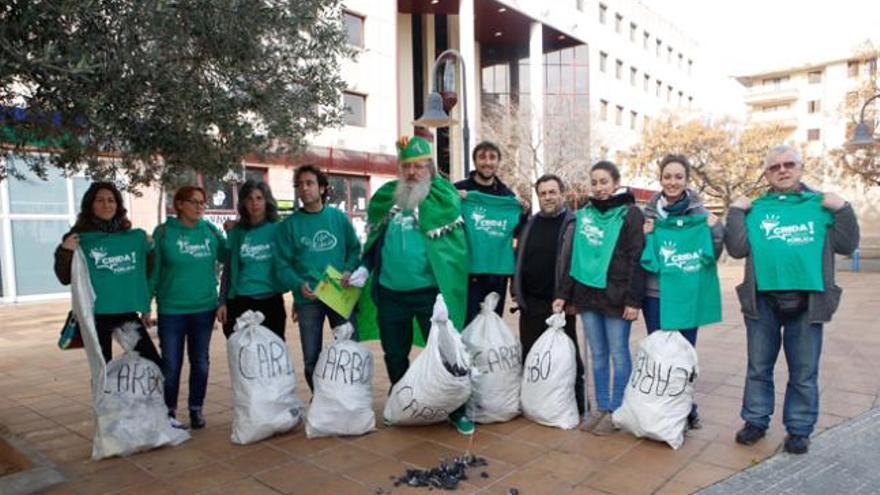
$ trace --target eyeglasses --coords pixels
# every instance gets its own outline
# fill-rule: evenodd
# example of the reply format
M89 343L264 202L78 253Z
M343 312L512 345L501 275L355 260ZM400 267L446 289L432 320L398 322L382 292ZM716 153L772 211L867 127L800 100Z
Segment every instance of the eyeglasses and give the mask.
M783 168L786 170L791 170L795 168L799 163L792 161L785 161L787 162L776 163L772 165L768 166L766 170L771 173L777 173Z
M205 208L206 206L206 202L189 199L185 199L187 200L182 200L192 205L197 208Z

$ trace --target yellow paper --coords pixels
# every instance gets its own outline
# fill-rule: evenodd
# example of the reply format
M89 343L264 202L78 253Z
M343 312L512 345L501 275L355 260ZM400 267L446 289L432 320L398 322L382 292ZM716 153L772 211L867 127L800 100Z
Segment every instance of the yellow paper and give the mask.
M317 298L344 318L349 318L361 294L361 288L350 287L343 288L341 284L342 274L333 267L328 265L325 271L325 277L318 283L314 292Z

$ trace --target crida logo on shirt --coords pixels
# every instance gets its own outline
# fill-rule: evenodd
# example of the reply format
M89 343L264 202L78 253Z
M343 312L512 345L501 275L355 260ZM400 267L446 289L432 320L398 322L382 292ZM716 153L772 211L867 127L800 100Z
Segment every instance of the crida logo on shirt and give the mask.
M664 241L659 250L659 252L663 259L664 266L669 267L675 267L683 271L688 272L699 271L701 259L703 255L703 249L698 249L692 252L682 253L678 253L677 244L673 241Z
M268 243L264 244L251 244L246 242L241 245L240 252L241 257L250 259L256 261L264 261L270 259L272 255L271 248L271 244Z
M180 253L192 256L196 258L203 258L211 256L210 239L205 239L200 243L192 243L187 239L181 238L177 240L177 245Z
M764 234L766 240L779 240L785 242L789 245L799 245L811 243L815 240L815 236L814 221L808 221L804 223L783 224L778 215L768 213L760 223L760 226Z
M304 236L300 238L300 242L313 252L318 252L329 251L336 247L338 240L333 234L326 230L318 230L311 238Z
M482 207L479 207L471 212L471 219L476 230L484 232L490 236L499 237L504 237L506 234L508 222L506 219L502 220L487 218L486 209Z
M127 273L134 270L136 265L136 252L127 253L116 255L109 255L105 249L101 247L97 247L89 250L89 255L92 259L96 269L102 270L108 270L115 274Z
M589 244L593 246L601 246L604 240L605 234L603 229L595 225L590 217L584 217L579 233L586 238Z

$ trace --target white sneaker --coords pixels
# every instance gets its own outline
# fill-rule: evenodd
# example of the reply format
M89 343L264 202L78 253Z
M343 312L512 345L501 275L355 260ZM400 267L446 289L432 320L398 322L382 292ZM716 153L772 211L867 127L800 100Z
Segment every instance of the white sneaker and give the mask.
M173 416L169 416L169 423L171 427L178 429L186 430L187 426L182 423L174 417Z

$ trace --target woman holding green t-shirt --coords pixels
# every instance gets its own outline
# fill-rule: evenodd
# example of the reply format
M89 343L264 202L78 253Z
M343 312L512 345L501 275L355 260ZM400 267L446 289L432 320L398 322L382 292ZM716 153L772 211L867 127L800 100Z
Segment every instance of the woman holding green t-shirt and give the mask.
M718 217L707 210L698 194L688 187L690 176L690 164L687 158L681 155L668 155L659 162L661 191L653 195L646 205L644 211L646 217L644 231L646 235L654 231L654 219L663 219L674 217L705 215L707 223L710 229L715 259L719 258L723 250L724 228ZM645 293L642 308L648 335L660 329L660 287L658 274L648 273L646 280ZM685 328L665 329L679 332L695 347L697 339L697 328ZM695 402L688 418L688 428L700 428L700 421Z
M228 232L229 257L224 263L217 320L224 325L224 333L228 338L233 331L235 320L247 310L260 311L265 317L263 325L284 340L286 317L282 290L273 270L273 246L276 226L279 218L276 204L269 187L266 183L249 180L239 189L239 221Z
M188 404L192 429L205 427L202 411L207 386L209 366L209 349L217 303L217 283L216 270L217 262L227 256L225 239L215 226L202 219L206 203L205 189L194 186L183 186L174 195L174 207L177 214L155 229L153 236L155 247L155 267L151 279L158 306L158 328L164 363L164 395L169 415L175 428L184 426L175 419L184 346L186 344L190 365L189 394Z
M148 318L149 311L148 270L150 245L145 232L141 229L132 229L120 192L114 184L106 182L96 182L91 185L82 198L80 211L74 226L63 238L54 255L54 271L59 281L65 285L71 284L71 264L76 249L81 248L86 257L90 278L95 294L94 320L103 359L109 362L112 358L112 335L114 330L129 322L136 323L141 338L134 349L142 356L162 366L162 361L142 322L142 315Z
M613 430L611 412L620 407L631 370L629 338L631 324L638 316L644 293L644 271L641 267L640 260L644 245L643 214L636 205L633 193L627 188L620 187L620 174L613 162L601 161L591 167L591 196L589 202L577 212L575 221L570 222L564 229L561 252L557 264L557 278L556 299L553 303L553 311L572 310L580 313L592 359L592 366L597 407L585 424L584 429L598 435L610 434Z

